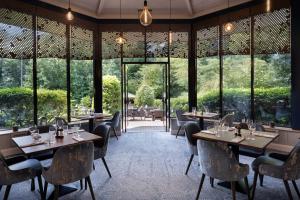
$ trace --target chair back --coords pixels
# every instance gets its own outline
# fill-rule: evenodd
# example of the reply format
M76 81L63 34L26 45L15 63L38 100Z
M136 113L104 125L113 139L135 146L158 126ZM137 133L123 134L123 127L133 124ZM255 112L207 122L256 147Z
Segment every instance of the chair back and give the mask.
M249 130L248 124L243 122L239 124L240 128L242 129Z
M234 116L234 114L228 114L224 116L221 121L221 124L231 127L233 126Z
M41 117L39 120L39 124L37 125L42 126L46 126L48 122L47 123L47 118L45 117Z
M200 167L201 172L205 174L210 177L226 181L232 181L239 180L240 176L240 170L242 170L235 156L231 150L226 143L222 143L202 140L197 140L198 155Z
M119 126L120 120L120 111L117 111L114 115L111 121L111 126L115 128L117 128Z
M186 139L191 155L192 154L198 155L197 149L196 144L197 146L197 140L192 137L193 135L201 131L200 127L197 122L187 122L185 125Z
M300 140L295 146L290 154L290 155L286 161L284 165L284 179L287 180L296 180L300 179Z
M47 182L56 185L61 185L74 182L80 180L89 176L93 169L94 151L94 146L93 142L86 142L82 143L79 143L75 145L67 146L59 148L54 155L51 165L49 169L43 171L43 175Z
M55 117L55 124L61 127L64 125L68 125L68 122L63 118L59 117Z
M105 157L107 150L109 137L109 133L110 127L104 124L101 124L95 128L93 132L93 134L103 137L102 138L101 140L94 141L95 151L95 155L94 159L102 158Z
M256 131L259 131L264 132L265 130L265 129L262 124L258 123L256 125Z

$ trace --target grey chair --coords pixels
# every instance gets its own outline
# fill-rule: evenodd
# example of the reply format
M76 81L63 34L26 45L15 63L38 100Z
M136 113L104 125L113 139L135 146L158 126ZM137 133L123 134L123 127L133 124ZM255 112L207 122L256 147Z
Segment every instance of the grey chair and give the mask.
M232 196L234 200L236 199L235 192L235 183L240 180L244 179L248 195L248 199L250 199L249 189L247 176L249 173L249 166L245 164L241 164L237 161L235 156L231 149L230 149L226 143L221 143L209 141L201 140L197 140L197 144L198 154L200 169L202 175L196 199L198 199L203 185L204 180L206 175L213 178L225 181L231 182Z
M231 127L233 126L234 118L234 114L230 113L232 114L228 114L226 115L222 118L220 123L223 125L225 125Z
M289 185L288 181L292 181L292 183L298 196L298 199L300 199L300 194L299 190L295 181L299 179L300 177L300 142L298 142L290 154L286 161L282 161L268 156L263 156L259 157L253 161L252 166L253 171L255 172L253 185L252 196L254 198L256 186L258 175L264 175L269 176L275 178L282 179L284 183L286 191L288 195L289 199L293 199L291 191Z
M95 128L93 132L93 134L97 135L102 137L102 139L97 141L94 141L94 147L95 145L94 152L94 160L99 159L101 158L106 169L109 175L110 178L111 176L111 174L106 162L105 157L107 152L109 137L109 133L110 129L107 125L103 124L101 124Z
M177 110L175 111L176 115L176 120L178 128L179 127L177 132L176 134L176 138L177 138L180 131L184 125L188 122L194 122L194 120L188 118L184 116L183 117L184 111L182 110Z
M39 161L35 159L29 159L9 166L8 167L2 157L0 157L0 186L1 184L0 190L2 186L6 185L6 188L3 200L7 200L11 189L12 185L18 183L28 180L32 180L36 177L38 177L39 186L41 197L42 199L43 195L43 191L41 175L42 171L42 167Z
M75 145L62 147L63 148L58 149L54 155L51 166L43 169L42 174L45 180L44 191L44 197L46 197L47 191L48 183L55 185L54 199L58 199L59 191L59 186L65 184L71 183L85 179L88 183L90 190L92 198L94 200L95 198L90 177L90 175L93 169L94 151L94 146L93 142L87 142L83 143L79 143Z
M119 111L117 111L114 115L112 119L110 120L106 120L103 122L104 124L109 126L111 127L113 131L115 136L117 139L118 141L118 137L116 132L116 128L118 128L120 123L120 115L121 115Z

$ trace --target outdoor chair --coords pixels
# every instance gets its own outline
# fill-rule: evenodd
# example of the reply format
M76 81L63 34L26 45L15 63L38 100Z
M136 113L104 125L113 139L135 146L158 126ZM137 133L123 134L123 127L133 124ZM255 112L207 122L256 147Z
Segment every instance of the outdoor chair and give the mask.
M119 111L117 111L114 115L112 119L103 121L103 124L108 125L113 130L114 134L118 141L118 137L116 131L116 130L119 126L120 122L120 115L121 115Z

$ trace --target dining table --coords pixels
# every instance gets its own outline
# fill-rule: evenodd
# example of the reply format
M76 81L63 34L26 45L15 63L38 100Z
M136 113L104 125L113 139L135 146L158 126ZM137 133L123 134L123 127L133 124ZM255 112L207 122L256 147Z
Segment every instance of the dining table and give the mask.
M196 113L190 112L186 112L181 115L187 117L191 118L195 118L199 119L199 125L201 130L204 130L204 119L213 119L219 116L219 114L218 113L202 112L194 112Z
M84 131L85 130L80 130L78 131L79 137L76 133L75 135L75 130L70 129L67 131L69 132L64 134L64 137L56 138L55 136L54 141L50 143L50 137L49 133L44 133L40 134L41 138L37 140L34 139L33 136L29 135L17 137L13 137L12 140L20 149L25 155L29 157L35 154L45 152L51 150L55 151L56 150L62 147L73 145L75 145L82 142L94 141L103 139L101 138L103 137ZM76 187L72 187L69 185L62 185L59 189L59 196L63 196L72 192L76 191L77 189ZM48 199L53 199L54 197L54 192L52 192Z
M93 114L81 116L77 117L77 119L84 120L88 120L89 122L89 127L88 129L90 133L92 133L94 128L94 121L97 120L103 120L108 118L112 116L111 114L99 113L93 113Z
M239 162L239 152L240 146L247 149L258 150L264 152L267 146L279 137L279 133L270 132L254 131L251 135L249 130L241 129L241 136L237 136L237 130L233 127L223 130L216 135L213 129L206 130L202 130L202 131L193 135L193 138L197 140L199 139L209 141L216 142L220 142L227 143L230 147L236 158ZM237 191L246 194L247 190L244 181L239 181L237 184ZM230 182L219 182L218 185L231 189Z

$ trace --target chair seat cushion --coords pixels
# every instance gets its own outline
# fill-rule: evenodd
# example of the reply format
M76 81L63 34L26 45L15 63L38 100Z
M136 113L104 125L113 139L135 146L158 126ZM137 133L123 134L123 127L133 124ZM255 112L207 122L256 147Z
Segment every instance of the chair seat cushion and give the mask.
M42 166L38 160L34 159L30 159L23 161L9 166L9 167L10 170L15 171L27 169L41 170L42 168Z
M52 150L48 150L50 151L41 152L33 154L30 158L39 160L40 161L49 159L53 158L53 156L54 152Z
M266 156L261 156L257 158L252 162L252 168L254 171L258 171L260 165L262 164L266 164L276 166L281 166L285 163L283 161L273 158Z
M241 147L239 150L239 154L242 155L250 157L256 158L260 156L264 155L264 153L265 152L252 149L246 148Z

